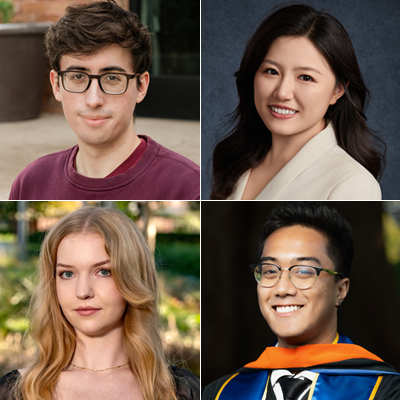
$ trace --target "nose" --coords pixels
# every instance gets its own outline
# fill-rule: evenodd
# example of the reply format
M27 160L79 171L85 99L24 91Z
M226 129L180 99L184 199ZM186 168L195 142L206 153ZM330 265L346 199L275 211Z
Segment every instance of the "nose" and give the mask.
M294 97L294 81L289 77L291 76L285 76L280 79L277 83L276 89L274 94L276 98L282 101L292 100Z
M82 275L77 278L76 295L78 299L82 299L83 300L88 299L94 297L94 293L91 281L89 276L84 276Z
M100 88L98 79L92 79L91 83L89 87L85 93L87 106L93 109L97 108L103 105L104 101L104 94Z
M274 294L277 296L283 297L287 295L294 295L297 293L297 289L292 283L290 280L289 275L289 271L286 269L282 269L280 278L277 283L273 286Z

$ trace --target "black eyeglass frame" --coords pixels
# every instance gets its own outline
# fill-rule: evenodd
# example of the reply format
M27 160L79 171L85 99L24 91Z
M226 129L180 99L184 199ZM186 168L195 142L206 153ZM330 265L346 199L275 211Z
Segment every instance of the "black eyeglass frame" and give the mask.
M133 74L129 74L118 72L112 73L114 72L107 72L101 75L92 75L82 71L68 70L64 71L57 71L57 74L61 79L64 90L65 90L71 93L82 93L88 90L91 84L92 80L93 79L97 79L99 84L100 89L106 94L114 95L118 95L123 94L125 93L129 85L129 81L134 78L141 75L140 73ZM124 91L119 93L110 93L105 91L102 86L101 82L101 78L106 75L122 75L126 77L127 78L127 82L126 87ZM64 74L69 72L75 72L80 73L85 75L89 77L89 82L86 88L82 91L73 91L66 89L64 82L63 75Z
M301 290L306 290L310 288L314 285L317 280L318 276L320 275L321 271L324 271L328 273L333 276L339 275L339 276L343 277L342 273L327 269L321 267L317 267L308 265L301 264L297 265L294 265L288 268L283 268L275 264L271 263L257 263L259 264L254 264L250 265L250 269L251 268L256 281L259 285L263 287L270 288L276 285L279 281L282 275L282 270L288 270L289 272L289 278L292 284L297 288ZM299 288L292 282L290 271L295 267L308 267L312 268L316 270L316 278L313 284L306 288ZM273 285L269 286L265 286L260 284L257 279L255 275L255 269L257 266L261 266L263 265L267 265L277 267L279 271L279 276L277 280Z

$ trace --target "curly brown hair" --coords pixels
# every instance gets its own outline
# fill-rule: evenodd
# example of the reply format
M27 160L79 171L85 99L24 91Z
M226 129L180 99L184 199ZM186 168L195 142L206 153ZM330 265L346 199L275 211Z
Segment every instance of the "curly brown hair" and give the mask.
M117 44L130 50L132 57L132 66L135 73L141 74L149 69L152 57L151 35L147 28L141 22L136 14L126 11L117 5L114 0L109 0L71 6L67 6L65 15L49 28L45 36L45 43L51 68L57 72L60 67L61 56L73 53L79 55L93 55L105 47L113 44Z

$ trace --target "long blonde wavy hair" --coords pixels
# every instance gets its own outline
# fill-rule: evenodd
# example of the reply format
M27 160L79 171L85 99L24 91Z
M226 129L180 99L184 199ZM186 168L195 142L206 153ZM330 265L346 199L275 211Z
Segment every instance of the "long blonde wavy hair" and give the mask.
M133 221L121 213L108 209L93 207L83 207L60 220L47 234L41 248L39 268L39 284L32 297L30 309L31 316L30 333L37 346L36 354L15 387L15 397L26 400L52 400L58 377L70 364L75 350L76 340L74 329L64 316L61 310L56 293L55 274L57 250L61 241L68 235L80 233L94 233L102 236L105 243L105 249L110 258L112 274L117 288L127 304L124 319L123 337L131 371L138 379L145 400L176 400L174 380L166 362L160 336L160 320L157 307L158 295L156 269L145 239Z

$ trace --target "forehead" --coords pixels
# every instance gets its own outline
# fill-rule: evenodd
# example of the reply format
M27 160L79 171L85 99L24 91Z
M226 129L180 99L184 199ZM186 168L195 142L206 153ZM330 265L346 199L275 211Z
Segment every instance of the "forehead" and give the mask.
M60 70L65 70L72 67L77 67L86 69L90 72L95 73L103 69L115 66L125 69L127 73L131 73L133 61L129 49L124 48L117 44L103 47L96 53L88 55L84 55L76 53L72 53L62 56L60 60Z
M309 67L317 68L321 73L329 74L329 73L333 75L331 68L323 56L310 40L304 37L280 37L273 42L268 51L264 60L272 60L286 68Z
M72 234L68 235L61 240L57 250L57 261L67 259L78 264L83 264L87 262L92 262L93 259L104 258L107 254L105 248L105 243L103 237L97 234L91 233L80 233L78 234Z
M300 257L315 257L323 261L327 258L329 258L327 252L327 240L325 236L314 229L298 225L287 227L278 229L269 236L265 242L263 250L262 256L267 256L274 257L280 260L293 260Z

